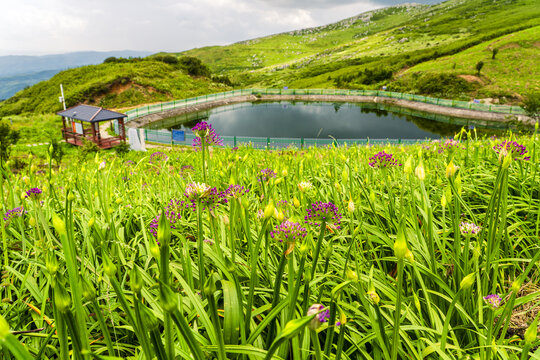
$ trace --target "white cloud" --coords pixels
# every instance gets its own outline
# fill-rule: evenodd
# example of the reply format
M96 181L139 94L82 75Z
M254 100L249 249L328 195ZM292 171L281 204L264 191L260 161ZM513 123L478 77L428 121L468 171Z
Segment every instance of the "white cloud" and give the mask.
M42 53L54 53L84 50L120 50L125 49L159 51L180 51L210 45L221 45L277 33L328 24L381 6L378 2L393 2L391 0L153 0L9 0L9 5L3 5L0 14L0 51L15 53L27 52Z

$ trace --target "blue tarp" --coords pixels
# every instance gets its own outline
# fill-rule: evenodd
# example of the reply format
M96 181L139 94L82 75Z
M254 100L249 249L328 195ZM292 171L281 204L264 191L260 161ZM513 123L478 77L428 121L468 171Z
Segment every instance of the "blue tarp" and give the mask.
M185 140L185 131L181 130L172 130L172 139L173 141L184 142Z

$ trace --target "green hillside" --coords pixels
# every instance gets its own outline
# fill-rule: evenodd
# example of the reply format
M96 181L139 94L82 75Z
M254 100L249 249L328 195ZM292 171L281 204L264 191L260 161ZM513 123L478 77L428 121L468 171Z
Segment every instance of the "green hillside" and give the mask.
M451 0L435 5L400 5L368 12L329 25L278 34L228 45L201 48L173 54L160 53L137 61L113 62L67 70L48 80L20 92L0 105L0 116L29 113L49 113L61 109L58 102L59 84L64 84L68 106L81 102L115 108L121 108L229 90L233 83L235 87L340 88L363 89L377 89L387 85L388 90L408 92L454 99L497 98L500 102L519 103L523 95L539 89L540 27L540 7L537 0ZM200 59L215 75L189 76L185 68L173 62L187 57ZM476 66L480 60L484 63L480 76L476 76ZM494 47L498 49L495 59L491 59Z
M113 108L121 108L146 103L152 103L216 92L225 91L231 88L223 84L214 82L203 76L194 77L187 74L186 70L176 65L150 59L124 62L114 62L97 65L85 66L64 71L59 73L49 80L41 82L18 93L13 97L0 104L0 116L23 113L47 113L61 110L61 105L58 100L60 93L60 84L63 84L67 107L80 103L84 103Z
M536 0L511 0L507 1L479 0L459 1L452 0L436 5L396 6L366 13L327 26L280 34L220 47L210 47L192 50L176 55L189 55L198 57L208 64L213 71L227 74L238 82L247 85L301 88L319 87L324 88L374 88L392 83L404 70L427 61L444 57L451 63L454 56L461 56L462 52L474 46L485 47L509 34L540 25L540 8ZM477 86L456 86L460 90L444 94L449 97L474 96L485 83L491 85L482 91L492 96L503 96L527 91L525 84L506 88L513 76L502 73ZM502 50L499 65L505 68L531 63L540 56L540 49L536 46L515 50L519 57L510 60ZM422 93L415 86L407 87L407 91ZM538 38L538 30L532 30L528 35ZM376 76L379 69L383 69L388 73ZM537 40L531 39L531 45Z

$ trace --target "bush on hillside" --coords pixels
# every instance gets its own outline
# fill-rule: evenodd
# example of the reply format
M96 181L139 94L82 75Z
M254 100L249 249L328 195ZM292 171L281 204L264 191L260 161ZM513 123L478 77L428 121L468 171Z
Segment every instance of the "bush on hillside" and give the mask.
M211 72L207 65L205 64L199 59L195 57L188 56L184 56L179 59L180 66L186 70L189 75L194 76L200 76L209 77L211 76Z
M473 90L475 86L464 79L454 74L436 73L427 73L419 76L414 83L414 89L421 94L445 98L451 98Z
M534 92L536 93L531 93L526 96L523 102L523 107L525 111L526 111L528 115L534 118L540 118L540 92Z

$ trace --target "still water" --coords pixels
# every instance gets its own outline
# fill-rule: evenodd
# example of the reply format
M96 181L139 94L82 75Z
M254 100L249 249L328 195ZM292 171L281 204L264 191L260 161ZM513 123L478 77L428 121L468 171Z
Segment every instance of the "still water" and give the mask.
M446 136L452 136L464 126L470 128L475 127L479 131L487 133L497 133L494 125L506 130L506 124L493 124L424 113L377 104L306 102L260 102L236 104L157 121L147 127L154 129L177 129L189 131L197 122L204 120L211 124L221 136L239 136L285 138L312 138L327 139L331 137L338 139L434 139Z

